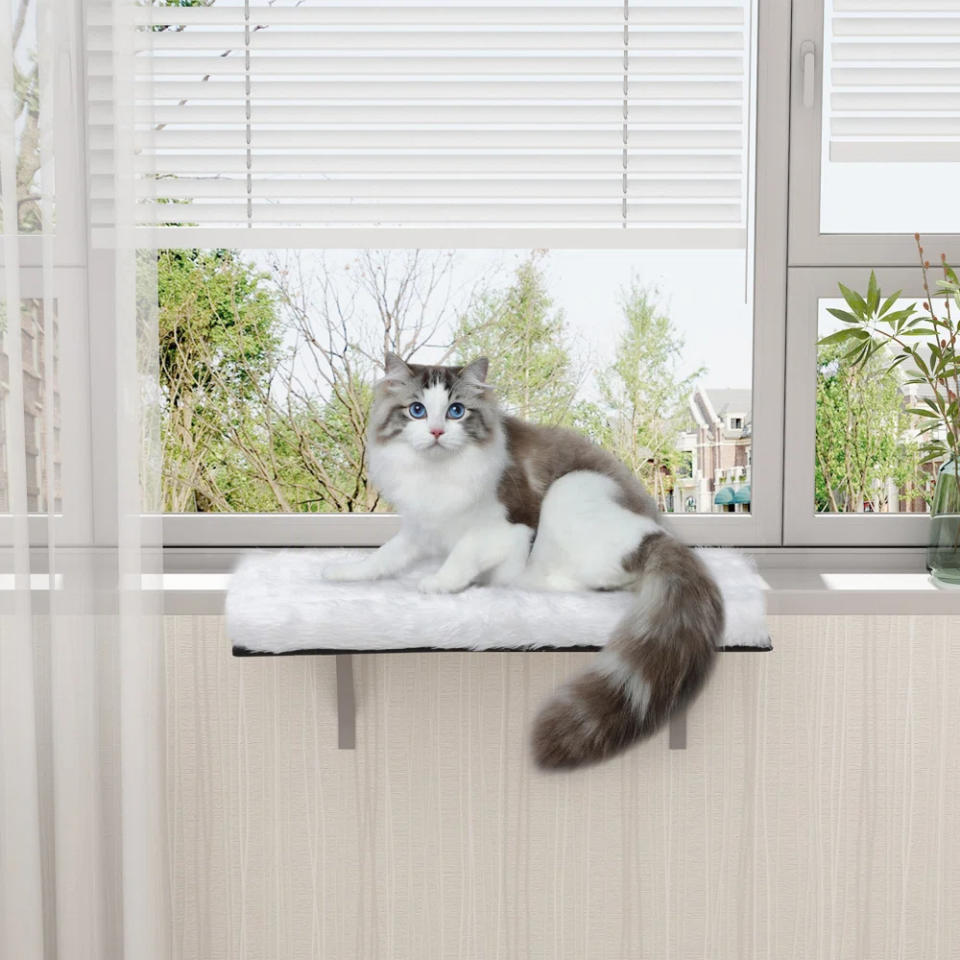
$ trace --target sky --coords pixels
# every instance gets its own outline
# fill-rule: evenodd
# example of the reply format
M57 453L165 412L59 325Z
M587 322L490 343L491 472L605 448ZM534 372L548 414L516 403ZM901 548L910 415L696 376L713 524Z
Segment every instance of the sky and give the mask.
M544 252L539 261L555 309L562 310L578 355L594 370L610 364L624 323L619 294L634 279L657 294L658 301L671 318L683 343L681 376L702 366L707 371L702 381L708 386L750 388L752 375L752 308L745 300L745 255L743 251L688 251L558 250ZM484 277L492 287L501 289L510 283L515 268L531 251L463 250L456 255L452 288L468 290ZM339 250L322 253L330 267L353 260L358 251ZM257 264L267 270L274 255L270 252L250 253ZM304 250L300 255L308 272L311 258L318 260L322 254ZM584 396L596 398L589 382L584 384Z

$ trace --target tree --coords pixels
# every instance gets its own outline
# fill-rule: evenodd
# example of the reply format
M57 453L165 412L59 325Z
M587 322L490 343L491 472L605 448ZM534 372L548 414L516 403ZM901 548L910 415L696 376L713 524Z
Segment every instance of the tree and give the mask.
M687 402L695 383L706 371L702 368L682 376L680 370L683 341L669 317L657 304L654 294L635 280L620 296L626 326L618 343L615 362L600 377L601 394L611 413L609 446L644 482L662 509L666 510L668 493L673 487L673 482L685 463L685 455L677 447L677 441L688 421Z
M819 348L817 377L815 502L817 511L860 512L866 503L875 512L888 510L887 483L892 480L898 491L909 499L923 495L923 481L916 445L906 442L913 425L897 375L889 370L882 357L876 356L857 366L844 356L848 348L838 345L826 345Z
M597 419L587 405L577 401L582 374L572 359L567 328L562 311L554 310L539 263L542 254L533 253L517 267L513 281L505 290L483 290L460 316L455 335L457 362L462 364L486 355L491 361L491 380L496 384L500 401L506 410L524 419L545 424L577 426L596 429Z
M426 346L453 347L435 343L447 309L452 255L367 250L339 267L324 259L305 269L301 256L273 260L268 271L259 270L232 251L169 250L161 253L158 264L161 390L163 395L164 501L168 511L363 512L386 508L366 479L366 417L385 348L413 359Z
M39 124L40 116L40 88L39 63L36 49L29 49L23 57L18 47L24 36L31 37L31 31L25 31L32 0L19 0L12 28L11 46L14 52L13 69L13 83L16 137L16 182L17 196L16 227L5 221L5 229L11 232L37 232L43 229L38 186L50 194L52 185L35 183L41 165Z
M233 251L167 250L159 252L157 267L160 384L163 398L164 501L169 511L253 509L248 496L251 492L250 459L270 456L269 448L257 438L265 431L254 414L269 392L279 353L278 317L265 274L256 271ZM281 484L277 471L260 471L272 478L278 495Z
M323 257L310 270L299 255L272 263L272 271L287 324L287 338L293 344L285 365L285 408L279 415L296 445L312 488L311 502L318 509L346 512L366 512L387 507L367 480L366 425L372 393L386 350L413 361L428 347L438 350L440 363L453 351L453 343L438 340L441 330L448 326L454 267L454 254L417 251L365 250L339 268Z

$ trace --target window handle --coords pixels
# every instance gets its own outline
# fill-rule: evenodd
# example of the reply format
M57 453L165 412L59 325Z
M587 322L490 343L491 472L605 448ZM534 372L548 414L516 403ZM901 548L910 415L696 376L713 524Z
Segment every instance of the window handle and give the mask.
M800 49L801 65L802 103L805 108L813 108L815 99L816 57L816 48L814 42L810 40L806 40L801 43Z

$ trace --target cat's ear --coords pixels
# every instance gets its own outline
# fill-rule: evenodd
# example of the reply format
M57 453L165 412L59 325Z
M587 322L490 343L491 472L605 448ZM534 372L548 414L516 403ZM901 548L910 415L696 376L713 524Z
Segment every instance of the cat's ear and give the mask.
M471 362L463 368L460 375L460 379L473 385L479 387L487 387L486 380L489 367L489 360L485 357L481 357Z
M409 366L398 354L388 351L385 354L384 362L385 380L387 381L398 382L406 380L412 376L412 372Z

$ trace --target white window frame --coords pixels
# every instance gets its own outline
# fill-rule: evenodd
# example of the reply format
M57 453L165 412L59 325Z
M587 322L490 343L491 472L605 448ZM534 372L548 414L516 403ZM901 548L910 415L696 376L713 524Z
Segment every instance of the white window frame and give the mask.
M839 299L838 281L857 290L866 290L870 269L862 267L791 268L788 299L786 423L790 424L789 441L785 445L785 494L784 544L788 546L900 546L924 546L929 535L930 515L921 513L861 514L817 513L814 508L816 377L819 299ZM922 301L924 296L919 268L881 268L875 272L885 296L902 289L904 299Z
M793 0L793 42L792 46L793 84L791 99L789 257L790 267L817 266L853 266L880 267L918 265L918 257L912 234L821 234L820 229L820 193L823 96L823 68L825 44L825 0ZM924 237L925 245L932 250L946 249L957 244L959 236L929 234ZM804 80L813 83L813 98L809 106L803 104ZM805 78L804 55L813 53L813 78Z
M902 547L926 545L930 518L923 514L817 514L814 507L816 359L818 299L839 297L838 281L864 291L871 269L875 269L881 288L889 293L901 288L906 298L923 299L919 258L913 234L824 234L820 232L820 194L823 109L823 67L825 44L825 0L793 0L789 216L786 380L784 472L784 546L839 547L843 546ZM928 250L960 251L960 235L924 234L923 243ZM814 76L805 75L804 56L812 52ZM813 82L813 99L804 105L804 88Z
M782 459L786 280L788 135L790 10L781 0L759 0L757 28L755 206L753 233L748 251L762 251L759 263L751 271L754 277L753 368L753 501L750 514L703 515L671 514L668 519L678 535L688 542L748 546L776 546L782 542ZM164 546L196 547L376 545L388 539L398 528L396 515L317 515L237 514L184 515L168 514L163 517ZM523 246L522 237L512 232L460 231L450 239L463 248ZM369 235L361 231L339 231L334 245L325 234L312 231L297 246L352 246L369 242ZM244 249L289 245L289 232L253 229ZM589 231L559 231L554 248L580 249L591 245ZM407 232L385 231L377 236L378 248L408 248L418 240ZM223 234L210 230L211 245L223 244Z

